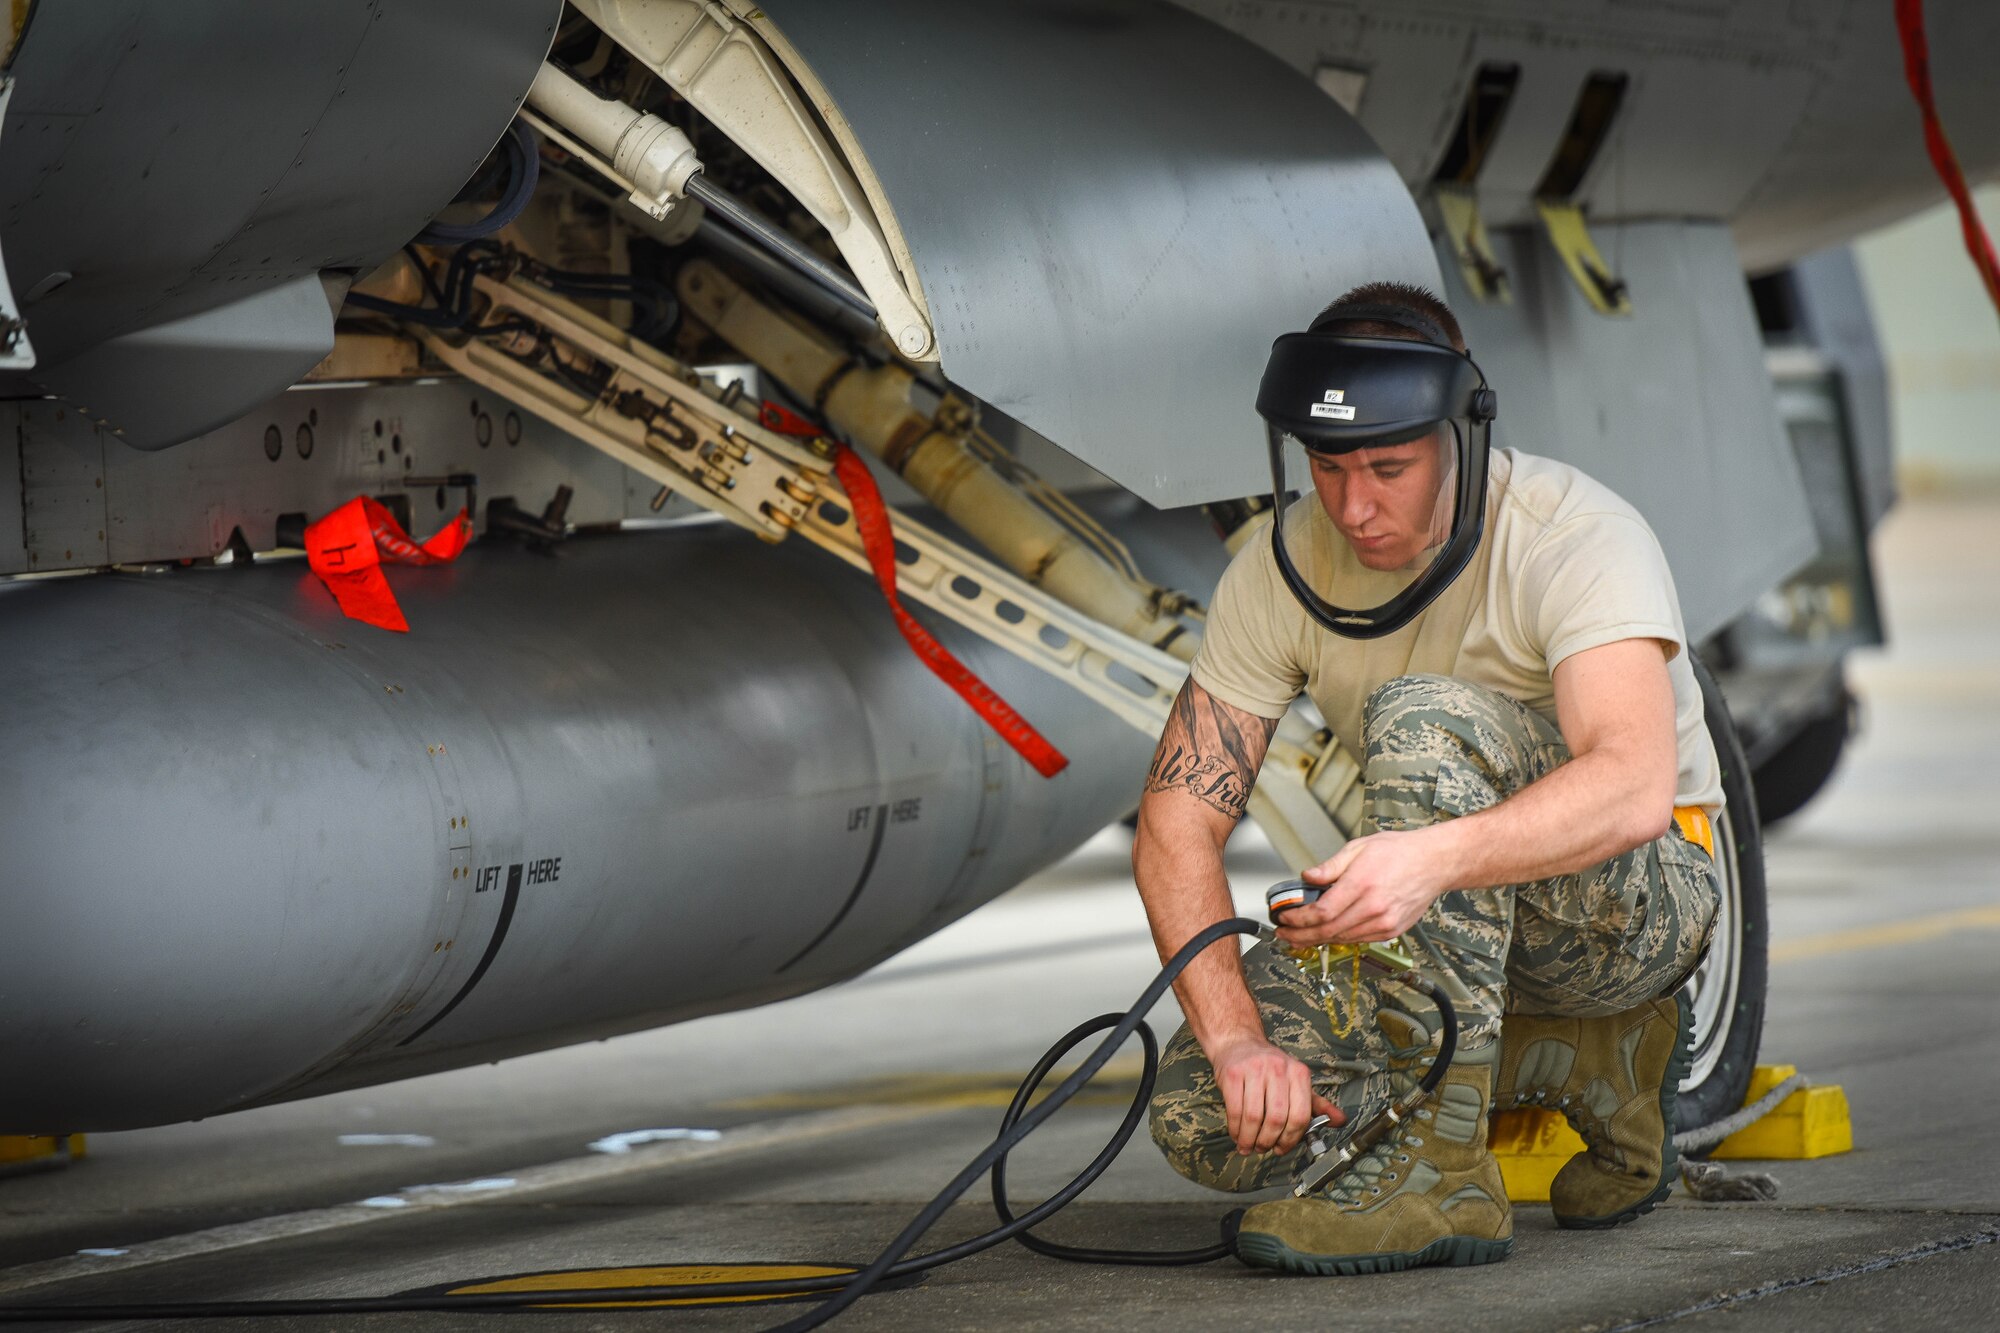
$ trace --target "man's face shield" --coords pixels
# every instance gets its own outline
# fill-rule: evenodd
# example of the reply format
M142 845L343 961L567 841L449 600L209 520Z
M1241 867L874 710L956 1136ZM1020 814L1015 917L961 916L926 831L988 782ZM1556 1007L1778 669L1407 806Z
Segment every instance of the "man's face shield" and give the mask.
M1258 409L1266 421L1274 492L1273 546L1280 572L1295 597L1321 626L1346 637L1372 638L1395 632L1425 608L1464 569L1483 532L1488 426L1493 414L1493 396L1470 357L1434 343L1310 332L1284 335L1276 343L1259 392ZM1288 497L1311 490L1362 568L1338 588L1318 587L1295 566L1284 543L1283 526ZM1335 592L1354 606L1327 600Z

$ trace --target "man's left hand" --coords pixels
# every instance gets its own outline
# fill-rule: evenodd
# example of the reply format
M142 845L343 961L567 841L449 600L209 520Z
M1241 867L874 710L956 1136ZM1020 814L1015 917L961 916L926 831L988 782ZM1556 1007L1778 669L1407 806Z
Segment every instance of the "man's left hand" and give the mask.
M1404 832L1382 832L1351 840L1335 857L1302 873L1305 881L1328 886L1316 903L1286 912L1276 934L1287 946L1307 947L1330 943L1380 942L1395 939L1416 924L1433 902L1452 887L1431 828Z

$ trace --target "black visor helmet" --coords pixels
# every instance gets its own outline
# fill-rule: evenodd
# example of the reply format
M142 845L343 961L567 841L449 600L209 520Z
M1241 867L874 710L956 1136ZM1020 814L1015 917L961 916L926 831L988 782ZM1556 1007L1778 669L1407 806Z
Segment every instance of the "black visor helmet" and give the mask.
M1274 344L1258 391L1257 410L1266 423L1273 490L1272 542L1278 568L1293 595L1317 623L1333 633L1360 640L1385 636L1407 625L1465 569L1483 534L1490 426L1497 400L1471 356L1452 348L1449 336L1432 320L1400 305L1357 302L1330 307L1307 331L1282 335ZM1421 555L1400 571L1408 580L1372 608L1347 608L1328 603L1303 578L1285 547L1286 445L1292 441L1311 455L1336 456L1415 441L1430 441L1439 449L1432 526ZM1337 331L1358 324L1406 329L1413 337L1365 336Z

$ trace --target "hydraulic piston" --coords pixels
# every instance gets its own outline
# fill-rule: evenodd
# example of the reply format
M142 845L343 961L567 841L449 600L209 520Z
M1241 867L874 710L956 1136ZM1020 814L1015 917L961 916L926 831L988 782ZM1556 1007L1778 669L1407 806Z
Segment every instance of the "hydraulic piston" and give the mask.
M683 267L677 287L686 308L821 414L836 431L880 459L1016 575L1092 618L1184 660L1191 660L1196 642L1176 614L1190 603L1170 590L1118 570L1074 531L1034 502L973 449L969 438L975 427L970 405L947 393L928 414L913 402L916 376L895 360L873 365L851 355L762 302L713 264L696 260Z

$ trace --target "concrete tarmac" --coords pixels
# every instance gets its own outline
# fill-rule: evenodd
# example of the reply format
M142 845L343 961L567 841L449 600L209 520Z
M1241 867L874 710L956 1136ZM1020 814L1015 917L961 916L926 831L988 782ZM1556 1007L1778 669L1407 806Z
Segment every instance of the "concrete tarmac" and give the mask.
M863 1263L988 1139L1019 1073L1080 1018L1127 1005L1157 967L1125 868L1129 841L1115 828L1016 892L850 984L781 1005L505 1063L187 1125L93 1137L88 1160L67 1169L0 1179L0 1302L110 1302L388 1295L508 1275L627 1265ZM1177 1329L1243 1325L1374 1329L1887 1328L2000 1326L2000 1033L2000 510L1993 501L1906 501L1877 536L1892 647L1853 663L1867 725L1826 794L1769 839L1773 948L1765 1057L1847 1087L1857 1149L1841 1158L1770 1164L1783 1189L1775 1203L1709 1205L1676 1195L1651 1216L1607 1233L1563 1232L1538 1204L1518 1208L1514 1255L1502 1265L1347 1279L1286 1279L1225 1261L1179 1270L1070 1266L1006 1245L867 1300L845 1322L881 1329ZM1104 1246L1206 1245L1231 1201L1187 1185L1166 1168L1142 1134L1094 1189L1044 1229L1052 1238ZM1131 1095L1136 1063L1128 1057L1019 1153L1009 1181L1018 1199L1039 1199L1090 1157ZM801 1311L794 1306L509 1314L508 1329L763 1328ZM492 1316L430 1313L259 1319L248 1329L466 1329ZM1230 868L1245 908L1286 868L1248 831L1231 847ZM993 1222L982 1182L921 1248L967 1237ZM1168 1002L1155 1020L1163 1037L1179 1019ZM614 1136L673 1130L649 1143Z

